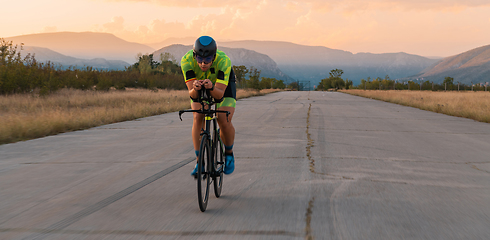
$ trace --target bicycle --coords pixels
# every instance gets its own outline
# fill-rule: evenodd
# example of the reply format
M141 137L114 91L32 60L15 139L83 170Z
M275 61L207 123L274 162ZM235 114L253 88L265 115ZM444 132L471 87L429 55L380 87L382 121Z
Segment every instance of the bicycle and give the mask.
M186 112L193 112L205 115L205 123L204 127L201 131L201 139L198 158L198 169L196 177L199 207L203 213L206 209L209 198L209 190L211 182L213 182L215 196L219 198L221 195L223 179L223 172L225 164L224 145L220 136L220 130L217 124L217 113L225 113L228 122L229 111L216 110L216 105L215 104L220 102L211 97L209 90L201 91L200 89L198 101L201 105L201 110L179 110L179 119L182 121L182 114Z

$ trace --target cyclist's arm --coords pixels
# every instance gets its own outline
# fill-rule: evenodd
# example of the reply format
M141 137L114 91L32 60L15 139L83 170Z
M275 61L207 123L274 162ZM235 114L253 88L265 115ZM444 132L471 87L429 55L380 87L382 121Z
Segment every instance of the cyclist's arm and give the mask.
M225 91L227 87L227 85L220 83L216 83L214 86L214 87L213 91L210 91L211 95L213 98L218 100L223 98Z
M199 97L198 91L196 90L194 86L194 82L198 81L196 80L190 80L192 81L187 81L186 84L187 87L189 92L189 96L194 99L198 99Z
M192 80L187 82L186 84L188 88L190 97L196 99L198 98L198 90L202 88L206 88L209 89L214 88L210 91L211 96L215 99L219 99L223 98L227 85L220 83L216 83L213 88L212 86L213 86L212 82L206 78L205 83L199 88L198 86L197 89L194 85L196 82L199 86L199 80Z
M227 85L220 83L216 83L213 90L209 92L214 99L219 99L223 98ZM194 83L198 83L198 80L192 80L185 83L188 89L190 97L196 99L199 97L198 93L199 87L195 87ZM207 87L212 86L211 82L207 85ZM203 88L203 86L200 87Z
M199 82L196 77L196 72L192 69L194 68L192 50L190 50L182 57L181 62L181 67L186 85L188 89L190 97L197 100L198 96L199 98L197 90L201 88L194 89L194 84Z
M214 90L211 93L212 97L216 99L222 99L229 82L229 78L231 70L231 62L229 58L223 53L219 59L217 65L217 77L216 82L214 86Z

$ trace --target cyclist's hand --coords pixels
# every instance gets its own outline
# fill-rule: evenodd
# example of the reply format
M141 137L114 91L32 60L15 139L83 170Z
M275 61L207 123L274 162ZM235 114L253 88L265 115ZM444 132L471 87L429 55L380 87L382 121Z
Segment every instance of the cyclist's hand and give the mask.
M213 87L213 83L210 81L212 80L206 79L204 81L203 79L202 85L203 85L205 89L212 89Z
M193 84L194 90L198 91L201 90L202 82L202 80L195 80Z

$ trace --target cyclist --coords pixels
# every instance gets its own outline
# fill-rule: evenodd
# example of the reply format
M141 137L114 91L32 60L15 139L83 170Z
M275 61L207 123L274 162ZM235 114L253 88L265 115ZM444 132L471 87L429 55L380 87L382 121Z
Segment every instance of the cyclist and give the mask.
M234 170L234 160L233 149L235 134L235 129L232 123L232 118L235 111L236 101L236 90L235 77L229 57L223 52L217 49L217 44L215 40L208 36L201 36L195 42L192 50L188 51L181 59L181 66L186 84L188 88L191 101L191 109L196 110L201 109L201 104L197 101L198 97L198 91L204 88L209 90L212 97L221 102L216 104L217 110L229 111L230 113L227 120L225 113L218 113L217 121L220 128L220 135L225 146L225 158L226 160L224 174L231 174ZM196 156L197 159L199 153L200 135L204 120L204 114L193 113L192 138ZM191 175L195 176L197 173L197 163Z

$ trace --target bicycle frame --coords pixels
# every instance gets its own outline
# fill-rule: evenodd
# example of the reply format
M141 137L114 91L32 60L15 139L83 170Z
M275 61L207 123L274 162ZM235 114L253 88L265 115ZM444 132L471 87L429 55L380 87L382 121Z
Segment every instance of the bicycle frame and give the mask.
M226 113L227 122L230 114L230 111L225 111L213 109L213 104L216 108L217 101L211 97L208 89L204 91L199 91L199 97L197 100L201 105L201 110L183 110L179 111L179 117L182 121L181 115L185 112L191 112L205 115L205 123L201 131L201 144L198 159L198 172L196 176L198 180L198 197L200 210L204 212L206 208L208 199L210 179L214 180L213 181L216 198L221 195L221 189L223 170L223 146L220 139L217 121L217 113ZM205 180L207 176L206 186L203 197L201 188L202 184L201 180ZM208 153L210 157L205 158L205 150L202 149L208 149ZM203 144L209 146L203 148ZM211 122L213 122L213 126L211 126ZM204 173L204 177L200 175ZM220 156L221 160L217 158ZM207 169L203 166L207 166Z
M230 114L230 111L224 111L213 109L213 106L217 106L214 104L219 103L215 99L211 97L209 90L200 90L199 93L198 101L201 105L201 110L179 110L179 117L182 122L181 115L186 112L190 112L197 113L205 115L205 124L201 130L201 136L209 139L210 143L213 143L211 136L211 122L215 123L214 124L214 130L217 130L217 120L216 122L217 113L226 113L227 122ZM212 146L213 151L212 152L212 156L215 156L214 149Z

